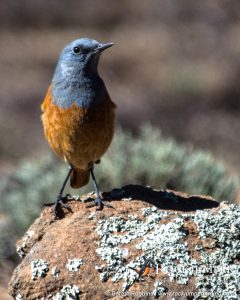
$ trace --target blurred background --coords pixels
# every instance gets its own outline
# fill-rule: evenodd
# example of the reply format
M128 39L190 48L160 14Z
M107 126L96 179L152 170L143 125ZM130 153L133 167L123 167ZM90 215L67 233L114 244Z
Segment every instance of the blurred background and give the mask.
M17 262L14 246L15 241L24 231L39 213L41 203L52 201L66 170L65 166L49 154L51 151L44 138L40 118L40 106L52 77L58 56L64 45L79 37L90 37L103 42L114 42L115 46L103 54L99 68L112 98L118 106L118 124L122 129L118 130L113 145L99 169L99 175L102 187L109 190L127 183L138 183L152 185L158 188L173 188L192 193L207 193L219 200L239 201L238 184L240 161L239 151L240 143L240 2L236 0L211 0L207 1L173 0L153 1L114 0L44 1L39 0L29 1L0 0L0 137L0 190L1 194L0 211L0 291L1 299L6 296L6 285L12 269ZM131 157L127 166L125 159Z

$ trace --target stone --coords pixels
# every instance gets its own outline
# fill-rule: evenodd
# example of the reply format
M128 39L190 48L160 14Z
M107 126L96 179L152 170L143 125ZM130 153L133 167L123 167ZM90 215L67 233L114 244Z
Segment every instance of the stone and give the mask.
M9 286L9 294L16 299L116 299L120 299L124 296L130 298L148 299L161 296L165 299L186 299L190 295L194 299L201 299L205 294L210 300L214 293L220 295L217 299L226 299L228 294L235 300L239 295L238 283L240 278L239 257L240 244L239 240L240 218L240 208L236 205L224 203L220 205L213 198L205 196L190 195L169 190L155 190L148 187L130 185L122 188L121 198L132 200L128 201L121 201L117 192L117 199L112 198L116 192L103 193L104 198L115 208L105 207L101 212L94 207L88 207L89 201L83 202L69 198L68 203L70 209L63 208L61 218L54 221L52 207L46 207L24 235L17 243L17 248L22 260L13 273ZM40 270L33 279L31 266L37 262ZM226 267L222 271L217 267ZM141 274L144 263L146 267ZM225 274L231 270L229 277Z

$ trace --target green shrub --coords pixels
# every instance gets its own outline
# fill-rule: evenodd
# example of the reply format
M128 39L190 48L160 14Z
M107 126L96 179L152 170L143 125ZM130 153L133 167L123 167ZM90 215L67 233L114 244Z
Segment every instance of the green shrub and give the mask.
M220 201L225 200L233 202L236 197L239 181L229 174L223 163L216 161L210 153L193 149L187 146L177 144L172 138L162 138L160 131L149 126L144 126L137 137L118 128L113 142L108 152L103 158L100 166L95 166L96 174L101 190L107 190L127 184L136 184L149 185L159 189L166 188L171 188L189 193L210 195ZM13 174L0 183L1 200L0 205L0 210L12 220L7 226L9 235L1 227L0 238L0 255L12 253L14 248L13 244L14 238L22 234L26 229L39 214L43 203L54 202L59 189L67 172L67 166L54 156L49 154L36 160L22 162ZM92 190L91 183L79 191L68 188L67 192L74 194Z

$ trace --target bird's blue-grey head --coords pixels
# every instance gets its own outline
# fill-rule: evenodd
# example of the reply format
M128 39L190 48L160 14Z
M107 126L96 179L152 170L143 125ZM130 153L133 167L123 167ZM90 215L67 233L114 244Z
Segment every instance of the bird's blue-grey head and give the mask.
M58 63L52 81L52 90L53 102L63 108L66 108L75 103L82 107L88 106L89 104L95 96L96 92L99 91L99 95L104 92L100 90L105 88L104 84L98 73L98 63L100 55L104 50L112 46L114 43L101 43L93 39L87 38L81 38L76 40L75 40L65 46L60 55Z

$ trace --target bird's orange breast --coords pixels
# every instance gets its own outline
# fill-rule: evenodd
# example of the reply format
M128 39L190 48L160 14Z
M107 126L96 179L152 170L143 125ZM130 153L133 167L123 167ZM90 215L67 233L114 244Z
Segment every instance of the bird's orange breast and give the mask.
M41 107L43 112L42 119L46 138L52 148L60 158L65 160L74 167L81 169L87 169L90 163L100 159L107 149L111 142L113 136L114 130L115 109L116 105L111 100L109 96L107 100L99 105L93 105L89 108L84 109L75 104L68 108L61 108L52 102L51 90L51 86L50 86Z

